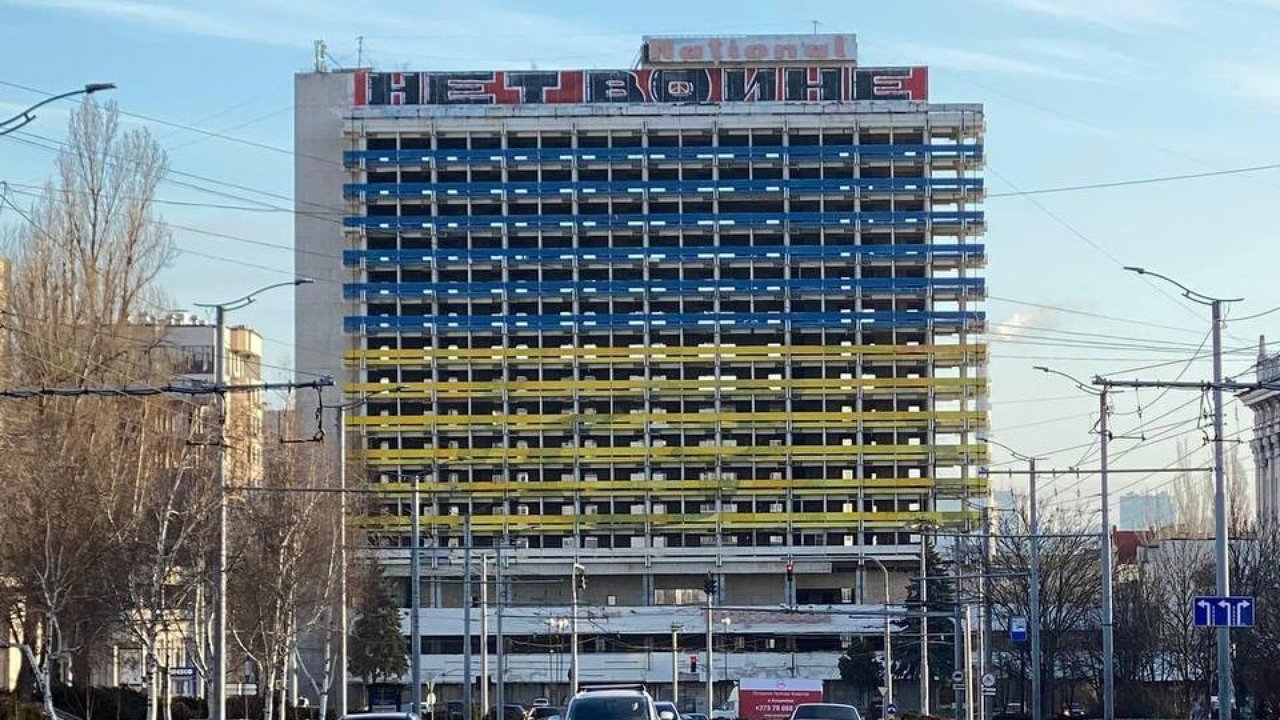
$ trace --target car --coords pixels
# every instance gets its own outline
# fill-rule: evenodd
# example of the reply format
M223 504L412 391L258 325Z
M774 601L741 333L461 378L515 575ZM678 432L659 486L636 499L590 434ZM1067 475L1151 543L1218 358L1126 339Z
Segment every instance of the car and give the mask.
M418 716L410 712L384 711L373 711L369 712L352 713L341 716L341 720L418 720Z
M504 706L501 720L526 720L527 716L525 708L518 704L508 704ZM490 708L485 717L489 720L495 720L497 707L495 706Z
M861 716L857 709L851 705L828 703L806 703L795 706L789 720L862 720Z
M655 701L655 708L658 713L660 720L681 720L681 715L678 709L674 703L669 701Z
M569 702L564 716L565 720L659 720L654 701L642 685L613 685L582 688Z
M681 720L709 720L708 716L703 713L688 713L681 715Z
M535 705L529 712L527 716L529 720L558 720L563 717L565 711L561 708L547 705Z

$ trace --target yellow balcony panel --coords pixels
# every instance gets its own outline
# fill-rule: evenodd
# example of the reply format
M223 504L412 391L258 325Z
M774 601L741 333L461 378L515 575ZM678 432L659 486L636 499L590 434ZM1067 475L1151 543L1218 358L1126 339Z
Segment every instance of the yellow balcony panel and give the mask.
M915 412L792 412L669 413L510 415L435 415L357 416L348 419L348 425L374 430L399 430L409 428L499 426L538 428L569 428L577 424L585 427L608 428L643 428L648 426L713 427L718 424L723 427L770 425L784 426L788 423L796 427L828 427L859 423L872 426L891 427L934 423L951 427L985 426L987 415L984 411Z
M533 515L495 515L473 516L470 521L473 531L484 533L506 529L533 532L541 531L563 533L577 528L585 530L624 528L686 529L710 531L718 527L726 530L747 529L801 528L851 530L861 527L878 528L905 528L909 522L925 521L946 527L955 527L976 522L981 518L978 511L959 512L913 512L891 513L858 512L844 513L742 513L732 512L688 514ZM408 516L372 515L354 518L353 524L368 530L409 530L412 521ZM420 517L421 528L461 528L464 523L464 517L429 515Z
M978 444L933 446L929 445L766 446L720 446L598 447L417 449L399 450L369 450L366 455L371 465L381 467L435 461L448 465L490 464L496 462L523 463L578 459L581 463L642 462L645 458L708 459L732 457L790 457L810 459L841 458L861 456L908 460L935 459L939 461L958 461L965 457L971 462L983 462L986 458L986 446Z
M856 378L735 379L722 377L711 379L677 380L664 379L520 381L464 382L412 382L393 385L386 383L347 383L343 391L356 397L375 392L385 398L472 397L500 397L505 393L518 397L567 397L576 394L583 396L639 395L647 391L678 391L671 394L712 394L718 391L782 392L788 389L808 389L852 394L859 390L877 390L890 391L915 389L926 390L987 388L987 378ZM389 392L390 386L401 389Z

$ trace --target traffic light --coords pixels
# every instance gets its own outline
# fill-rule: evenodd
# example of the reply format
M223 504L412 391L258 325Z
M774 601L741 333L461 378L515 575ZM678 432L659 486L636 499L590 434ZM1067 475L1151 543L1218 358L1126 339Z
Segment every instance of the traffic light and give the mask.
M715 596L718 588L718 583L712 573L708 572L704 582L704 591L709 598Z
M586 591L587 583L585 569L578 566L575 570L575 574L578 591Z
M696 674L698 671L698 655L689 655L689 663L690 673Z
M788 583L794 579L794 565L793 561L788 560L785 567Z

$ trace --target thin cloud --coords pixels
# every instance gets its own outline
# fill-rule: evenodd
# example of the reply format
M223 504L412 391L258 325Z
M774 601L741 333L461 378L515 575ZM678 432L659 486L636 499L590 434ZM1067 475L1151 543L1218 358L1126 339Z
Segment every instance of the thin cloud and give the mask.
M1121 32L1135 32L1145 27L1185 27L1190 24L1181 0L988 0L1014 9L1051 18L1098 26Z
M1266 61L1242 62L1219 61L1208 66L1205 79L1207 84L1236 98L1254 104L1271 112L1280 112L1280 58Z
M1103 76L1083 73L1050 65L1033 62L1025 59L979 51L949 47L909 44L897 45L897 50L905 55L926 59L931 66L961 71L1035 77L1088 83L1107 84L1113 81Z
M425 62L434 67L453 67L468 63L489 63L484 56L496 46L490 43L477 47L472 34L461 34L456 28L477 28L509 38L500 45L505 57L527 61L565 57L567 51L585 56L608 57L619 53L617 40L605 41L606 34L594 27L538 13L500 8L479 0L442 5L424 17L411 2L383 3L375 7L334 0L237 0L212 5L189 2L161 6L138 0L0 0L0 5L26 7L156 28L165 32L217 38L278 47L310 49L316 40L361 34L376 39L367 45L374 58L389 67L407 61ZM405 27L422 33L415 38L403 35Z

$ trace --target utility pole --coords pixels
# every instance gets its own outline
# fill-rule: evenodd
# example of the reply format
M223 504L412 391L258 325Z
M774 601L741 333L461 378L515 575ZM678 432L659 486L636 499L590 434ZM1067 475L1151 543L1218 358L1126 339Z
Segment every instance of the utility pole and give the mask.
M224 391L217 395L220 414L218 444L216 456L216 475L218 506L218 534L216 568L217 578L216 601L214 612L214 688L211 711L212 720L227 720L227 692L228 650L227 646L228 612L228 472L228 439L227 427L229 419L228 394ZM215 386L222 387L227 384L226 306L218 304L215 308Z
M472 670L472 605L474 600L472 585L472 538L470 513L464 519L464 557L463 580L463 633L464 637L463 652L463 700L465 716L463 720L473 720L475 716L473 709L473 688L475 680Z
M420 476L415 475L410 478L413 482L411 496L411 589L410 627L411 643L410 654L411 676L411 692L412 712L419 715L421 711L421 629L420 625L421 605L421 547L420 524Z
M1229 514L1226 501L1222 388L1222 355L1221 338L1222 316L1221 310L1222 300L1214 299L1211 304L1212 338L1214 450L1215 510L1215 545L1217 594L1224 597L1230 595L1229 559L1228 555L1229 533ZM1230 627L1217 627L1217 659L1219 687L1219 720L1230 720L1234 710L1233 684L1230 645Z
M1041 647L1040 570L1040 531L1038 510L1036 458L1029 458L1029 519L1030 549L1029 577L1030 591L1029 603L1030 607L1029 630L1031 638L1032 690L1032 720L1043 720L1042 687Z
M981 521L983 525L983 538L980 587L981 609L980 641L981 649L979 679L993 670L992 628L993 610L990 594L991 570L991 540L992 532L990 507L982 507L981 512ZM992 718L994 699L979 691L982 699L983 718Z
M480 646L480 666L481 690L480 713L482 718L488 717L489 707L489 693L488 689L489 681L488 624L488 554L482 552L480 558L480 633L481 637ZM500 713L494 718L502 718Z
M1114 622L1112 553L1109 492L1108 453L1109 437L1108 422L1108 389L1104 385L1098 394L1099 400L1100 497L1103 529L1101 541L1102 594L1103 690L1103 720L1115 720Z
M919 568L920 576L920 598L922 611L920 625L920 655L919 668L920 682L919 693L921 712L925 715L930 715L930 691L931 677L930 662L928 602L929 598L927 560L928 548L927 533L922 527L920 533L921 541L920 564Z
M1099 397L1099 419L1098 426L1100 462L1101 533L1100 538L1101 574L1101 610L1103 665L1103 720L1115 720L1114 707L1114 624L1111 528L1109 493L1108 452L1109 439L1108 420L1109 383L1101 383L1102 388L1095 390L1069 374L1042 366L1036 366L1035 369L1068 379L1084 392Z
M1214 487L1215 531L1216 594L1224 597L1230 595L1229 556L1229 514L1226 501L1222 389L1223 389L1221 332L1222 326L1222 304L1238 301L1242 298L1216 298L1195 291L1168 276L1139 267L1125 266L1126 270L1142 275L1149 275L1165 281L1177 287L1186 299L1211 307L1212 393L1214 429ZM1231 654L1230 627L1217 627L1217 660L1219 720L1231 720L1234 708Z
M346 495L347 473L347 444L345 414L347 409L341 406L337 408L337 440L339 448L338 471L339 499L338 582L338 639L338 655L336 675L337 687L337 713L340 718L348 713L348 686L347 677L349 657L348 573L347 538L347 500Z
M707 602L706 607L706 637L705 690L707 706L706 711L707 716L711 717L714 706L714 659L713 636L713 618L714 598L717 588L717 583L712 573L708 571L704 585Z
M213 308L215 312L214 372L217 401L220 417L216 458L215 481L217 485L218 517L218 531L215 566L216 580L216 602L214 607L213 690L210 699L211 720L227 720L226 685L228 665L227 630L228 624L228 515L229 494L228 481L229 449L228 427L229 419L229 388L227 380L227 312L249 306L259 294L276 288L293 287L314 282L306 278L297 278L291 281L267 285L233 301L216 304L195 303L198 307ZM110 85L86 86L84 93L115 87ZM25 111L27 118L34 107Z
M671 623L671 632L672 647L671 656L672 678L672 703L678 706L679 698L679 632L682 627L679 623Z
M497 666L496 677L496 700L499 711L497 718L504 718L506 681L505 638L503 624L504 610L507 600L503 569L503 545L501 541L496 548L495 558L496 562L495 579L497 596L496 619L497 644L496 649L496 662Z
M579 589L585 589L585 567L575 561L572 567L571 590L571 695L576 696L580 688L579 644L578 629L579 605Z

